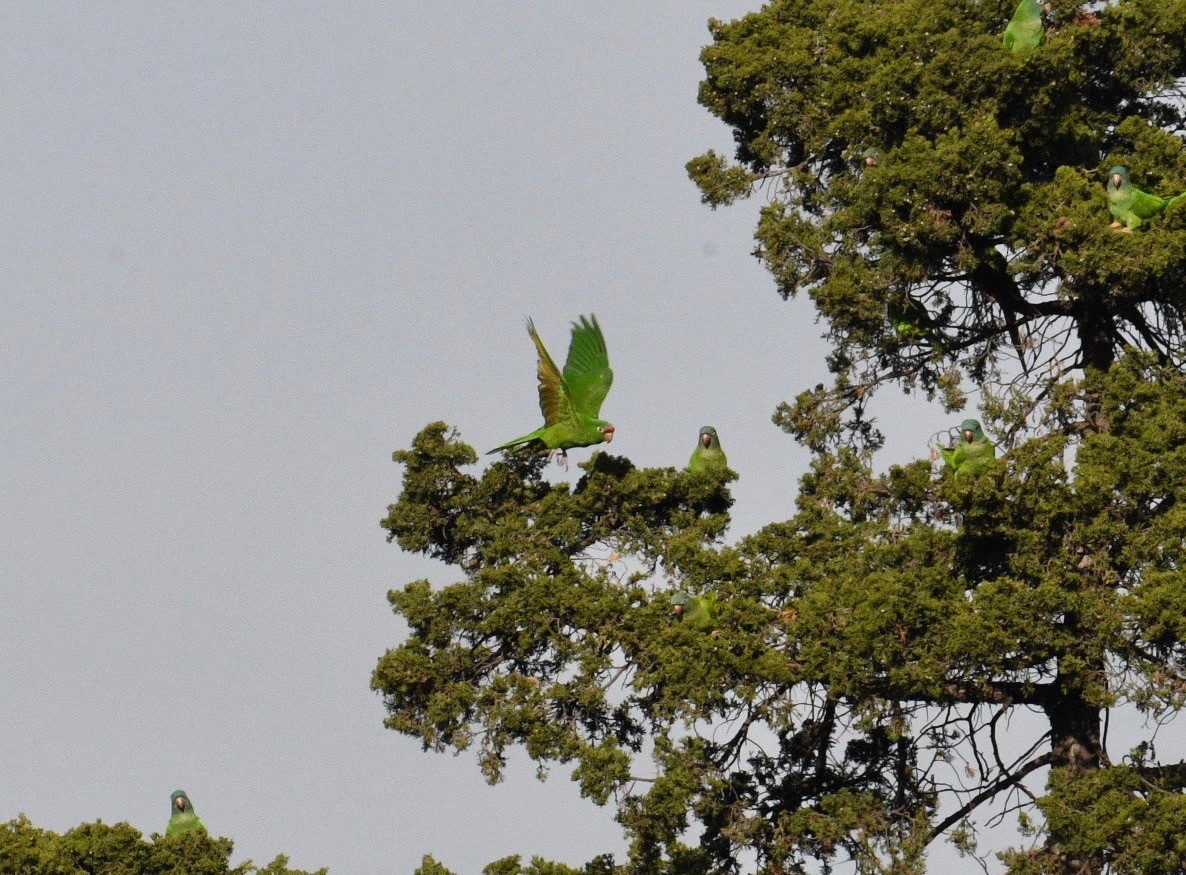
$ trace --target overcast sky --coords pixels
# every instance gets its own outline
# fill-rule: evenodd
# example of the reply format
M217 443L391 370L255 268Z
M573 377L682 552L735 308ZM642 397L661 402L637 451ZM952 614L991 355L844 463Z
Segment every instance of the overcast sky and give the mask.
M422 575L447 584L455 575L387 544L378 523L398 494L400 470L390 459L428 421L444 418L481 451L538 426L534 352L522 325L529 314L558 360L577 314L598 314L617 378L602 413L617 425L614 448L641 465L684 464L702 424L715 424L736 471L735 534L787 517L809 456L769 422L776 404L827 378L809 301L782 302L750 250L759 198L716 213L701 205L683 163L709 148L730 152L730 131L695 103L708 17L735 18L757 2L535 3L1 4L0 327L0 658L0 821L22 813L57 831L97 818L163 831L172 789L186 788L211 831L236 839L236 860L290 854L294 865L345 874L411 871L427 851L463 874L511 852L577 862L624 847L610 813L580 800L562 768L540 785L522 756L503 785L487 788L472 757L423 754L416 742L382 728L383 707L368 685L376 659L405 634L384 593ZM925 455L926 436L953 418L889 391L885 463Z

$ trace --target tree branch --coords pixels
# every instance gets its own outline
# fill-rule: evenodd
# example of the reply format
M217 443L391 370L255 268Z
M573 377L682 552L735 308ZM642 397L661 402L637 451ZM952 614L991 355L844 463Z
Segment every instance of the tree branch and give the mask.
M928 844L952 826L962 820L983 802L991 798L1009 787L1019 783L1026 775L1049 764L1053 759L1053 753L1046 753L1027 764L1015 773L1009 774L983 789L962 806L929 831L924 845Z

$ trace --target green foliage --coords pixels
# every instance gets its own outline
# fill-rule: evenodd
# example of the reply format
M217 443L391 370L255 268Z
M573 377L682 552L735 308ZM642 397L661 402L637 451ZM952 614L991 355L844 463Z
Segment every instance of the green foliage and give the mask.
M1169 790L1144 776L1138 768L1119 767L1103 769L1082 776L1060 771L1051 776L1049 793L1039 803L1052 839L1051 845L1029 853L1012 853L1005 856L1011 875L1059 871L1066 859L1106 859L1113 875L1179 875L1186 857L1186 798L1177 786Z
M36 827L23 815L0 826L0 872L11 875L178 875L326 875L326 868L311 873L289 868L283 854L263 869L248 861L232 868L229 861L233 848L232 840L193 833L167 838L156 835L151 842L129 824L84 823L61 835Z
M402 548L443 560L460 579L442 587L418 580L388 594L410 635L381 658L371 680L387 707L386 724L436 750L476 748L483 772L497 781L511 749L520 747L544 769L563 763L593 802L613 805L630 842L627 861L602 868L637 875L807 871L849 860L859 872L921 872L926 847L941 835L973 855L981 809L1033 800L1024 828L1044 843L1007 857L1011 873L1173 872L1186 765L1153 761L1150 736L1132 763L1109 765L1100 715L1131 704L1160 720L1186 705L1186 200L1170 205L1131 236L1111 230L1104 171L1121 163L1146 190L1170 195L1186 188L1185 116L1175 88L1186 72L1186 0L1052 1L1045 39L1028 54L1008 50L1002 37L1016 0L776 0L733 23L711 22L700 102L734 129L735 162L709 152L687 164L707 204L723 205L767 185L757 229L758 251L785 298L806 292L828 325L834 385L805 390L773 419L816 453L792 514L735 543L726 542L731 474L702 478L595 453L576 486L545 482L540 458L509 457L479 473L463 471L477 455L441 422L428 425L396 459L405 466L403 491L383 524ZM963 476L934 476L925 460L875 474L868 458L883 441L866 410L875 389L888 380L959 409L974 385L1002 452ZM1018 707L1040 716L1050 730L1016 761L1005 760L997 731ZM707 629L678 621L670 610L675 592L714 606ZM1051 766L1048 790L1019 787ZM524 872L511 857L490 871Z
M701 190L703 202L713 207L729 204L740 198L746 197L750 192L754 177L743 168L729 165L725 158L711 150L705 154L689 161L686 166L689 175Z
M850 409L859 423L871 389L890 379L957 405L952 368L976 384L996 381L1005 356L1071 369L1083 362L1105 370L1127 342L1183 360L1186 253L1186 202L1173 205L1135 241L1112 231L1104 191L1106 168L1124 163L1144 189L1167 195L1186 189L1186 154L1179 135L1185 121L1174 83L1186 74L1186 1L1130 0L1105 6L1064 0L1054 3L1048 40L1025 58L1004 48L1001 35L1015 8L1013 3L846 0L779 0L735 22L710 22L713 43L704 49L700 102L732 127L738 150L733 166L711 152L688 165L707 202L717 205L738 196L743 178L779 178L757 227L758 251L785 297L807 292L830 327L836 387L806 395L778 420L801 440L844 435L830 421ZM886 309L912 299L927 315L927 344L894 329ZM1036 369L1019 381L1034 398L1050 390L1050 373ZM867 442L870 431L846 435ZM1067 333L1075 322L1091 329ZM877 154L872 165L857 156Z
M455 875L455 873L436 861L431 855L425 855L422 859L421 866L416 869L414 875Z
M984 745L996 722L1018 704L1045 711L1056 728L1126 701L1160 714L1182 706L1186 524L1186 375L1135 354L1067 391L1092 394L1109 428L1083 437L1072 457L1067 436L1053 434L1027 441L970 477L933 477L924 461L875 476L854 450L819 454L802 482L796 514L730 546L724 542L729 481L665 469L637 469L624 459L595 454L577 485L544 482L539 461L508 459L470 476L454 463L474 456L441 422L429 425L403 454L406 487L384 524L401 544L450 560L463 579L441 588L419 580L389 595L411 630L407 641L382 656L372 678L388 709L387 725L439 750L477 747L484 774L497 781L511 747L520 747L542 766L569 764L583 794L598 804L614 803L631 842L625 872L717 872L746 851L787 870L816 859L853 858L868 870L920 871L923 849L936 835L940 801L957 808L975 795L944 780L941 766L974 736ZM975 788L988 800L1022 774L1063 757L1056 742L1048 753L1005 770L982 760ZM671 612L673 593L697 593L717 603L711 634L679 621ZM1060 789L1040 803L1050 819ZM455 509L443 526L440 495ZM519 872L517 858L490 871ZM948 728L939 733L919 728L935 720Z

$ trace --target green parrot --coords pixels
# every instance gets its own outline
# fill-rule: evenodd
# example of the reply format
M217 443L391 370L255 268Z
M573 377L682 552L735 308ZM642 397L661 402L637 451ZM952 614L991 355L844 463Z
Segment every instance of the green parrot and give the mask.
M1125 167L1117 165L1110 170L1107 186L1108 207L1114 220L1110 226L1124 233L1130 233L1147 220L1159 213L1168 205L1186 196L1186 192L1167 199L1147 193L1134 186Z
M1042 5L1036 0L1020 0L1013 16L1004 31L1003 40L1004 46L1017 54L1028 56L1044 42L1046 34L1042 17Z
M721 446L716 430L710 426L704 426L700 429L697 445L692 453L686 470L693 473L699 473L709 471L724 471L727 467L727 457Z
M601 406L612 384L613 374L610 368L603 335L595 316L581 316L578 323L573 323L569 350L563 373L558 369L539 337L531 320L527 321L528 332L538 351L538 388L540 407L546 424L530 433L500 445L488 453L493 453L516 445L537 442L550 451L559 452L561 463L567 468L567 449L612 442L615 425L598 418Z
M673 612L680 620L682 624L696 631L712 631L716 625L718 602L717 597L712 594L692 596L682 592L677 592L672 594L670 598Z
M908 342L916 342L934 339L936 325L933 318L922 303L909 295L905 295L904 298L892 297L886 302L886 315L892 327L899 337Z
M953 469L957 476L972 475L983 469L987 462L995 458L995 447L986 437L978 420L966 418L961 425L962 440L950 448L939 446L932 454L933 459L941 455L947 465Z
M194 810L193 806L185 792L178 789L171 794L171 816L166 828L166 836L180 835L193 832L207 833L203 823Z

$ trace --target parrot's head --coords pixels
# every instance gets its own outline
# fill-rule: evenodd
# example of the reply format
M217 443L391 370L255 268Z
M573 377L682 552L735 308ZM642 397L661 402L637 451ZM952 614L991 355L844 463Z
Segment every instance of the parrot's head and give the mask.
M1129 184L1129 174L1127 170L1124 166L1118 165L1112 168L1109 172L1109 186L1115 189L1119 189Z
M875 148L867 148L862 154L864 164L868 167L875 167L879 165L881 156L879 151Z
M672 594L670 598L672 606L672 613L678 617L681 616L690 600L690 598L686 593L678 592Z
M981 441L985 439L981 425L978 420L972 419L966 419L961 425L961 431L965 440L969 443L975 441Z
M715 428L708 426L703 426L699 432L699 442L704 448L719 447L719 439Z
M597 431L601 436L602 441L606 443L612 442L613 437L615 430L615 426L611 423L600 421L596 427Z
M172 810L175 812L185 812L190 806L188 798L184 791L179 790L172 792L171 799Z

